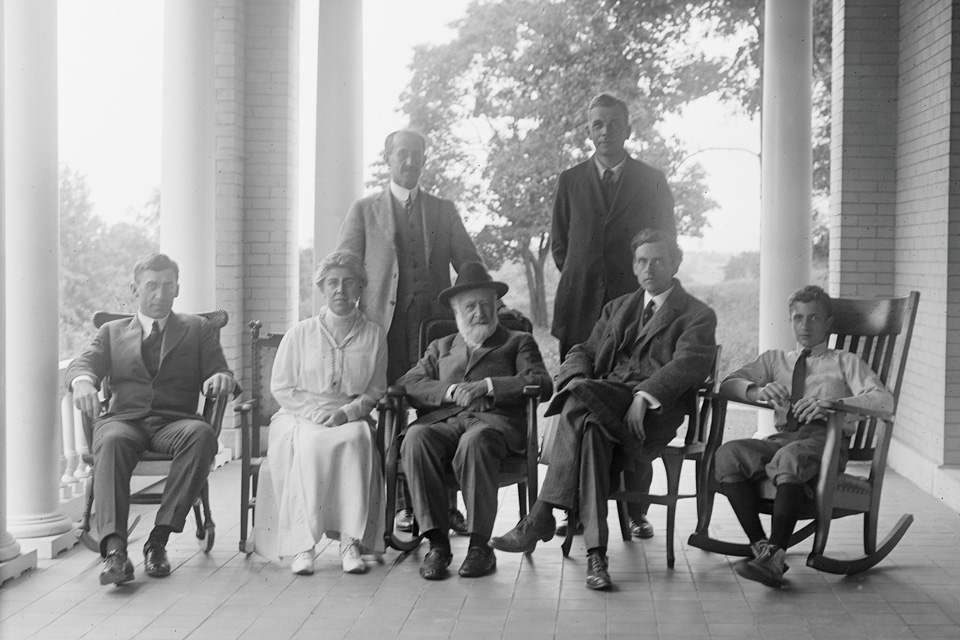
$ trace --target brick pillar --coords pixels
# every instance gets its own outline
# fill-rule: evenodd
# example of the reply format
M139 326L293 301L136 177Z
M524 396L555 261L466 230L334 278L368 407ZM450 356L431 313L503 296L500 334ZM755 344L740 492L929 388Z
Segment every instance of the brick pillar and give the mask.
M244 147L244 205L245 213L243 233L244 255L244 320L260 319L268 331L284 331L299 319L299 274L297 165L298 161L298 93L299 3L295 0L249 0L246 4Z
M830 257L830 290L833 295L870 297L893 295L896 185L898 36L899 0L834 0L831 136Z
M960 80L960 51L956 46L960 9L952 0L919 0L900 3L896 173L895 290L899 295L916 288L921 294L914 339L901 393L895 442L890 455L892 466L935 494L944 495L935 488L941 465L960 465L960 375L960 196L960 124L957 117ZM960 504L955 490L950 502Z

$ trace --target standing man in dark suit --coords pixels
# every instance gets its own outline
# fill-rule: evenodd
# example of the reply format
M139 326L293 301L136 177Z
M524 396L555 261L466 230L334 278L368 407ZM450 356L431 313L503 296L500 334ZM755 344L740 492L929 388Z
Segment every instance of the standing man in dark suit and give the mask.
M555 263L561 274L555 300L552 333L559 341L561 362L573 346L587 340L604 306L612 300L637 290L638 284L629 267L632 261L630 241L642 228L662 229L675 236L674 200L663 172L629 156L623 147L631 132L628 109L625 102L605 92L592 99L587 108L587 135L595 147L595 154L587 160L561 173L558 180L552 222L551 245ZM638 505L630 504L631 532L641 538L653 537L653 529L645 517L646 509ZM652 477L652 467L642 465L627 480L630 487L642 491L648 491Z
M552 456L538 500L526 518L504 536L490 539L491 547L510 552L531 552L538 541L552 539L555 527L552 508L579 509L588 555L587 588L604 590L612 585L607 566L607 503L612 481L620 471L642 460L648 463L659 456L675 435L686 414L678 401L683 394L697 387L710 373L715 353L716 314L707 305L685 292L675 277L683 255L671 234L657 230L644 230L634 238L633 271L643 290L621 296L604 307L603 312L589 339L571 350L558 372L558 392L547 411L547 415L560 414Z
M382 191L353 203L340 229L336 250L349 250L362 255L369 282L361 294L360 307L370 320L380 325L387 334L387 382L390 386L419 360L419 328L423 319L433 316L450 316L450 310L437 302L439 293L450 285L450 266L459 272L464 262L482 262L474 243L466 231L453 202L431 195L419 187L418 183L426 158L427 139L420 133L410 130L399 130L386 136L384 154L391 176L390 184ZM411 531L412 513L402 506L396 516L396 527L403 531ZM463 515L456 509L454 492L450 511L451 523L458 532L463 532Z
M470 541L467 555L458 572L461 577L480 577L495 571L496 557L488 544L497 512L499 462L509 454L522 454L526 448L523 387L538 384L542 401L552 395L552 384L533 335L498 326L496 301L508 291L507 284L491 280L481 262L464 264L455 285L441 292L439 302L454 309L458 333L432 342L416 366L397 382L405 386L412 405L423 415L406 429L401 446L401 463L410 488L414 513L431 546L419 571L425 580L445 579L452 556L448 534L445 471L451 463L467 507Z
M130 478L139 459L146 449L175 454L155 522L144 548L144 569L149 576L164 577L171 571L165 548L170 532L182 532L186 518L209 473L219 445L212 427L196 413L200 391L211 397L231 393L236 386L212 327L205 318L172 312L173 300L179 295L178 265L164 254L153 253L142 258L135 267L131 289L140 306L136 317L105 323L91 345L69 365L65 375L67 387L72 390L77 408L95 418L92 444L95 467L94 490L97 523L104 566L100 575L100 584L121 584L133 579L133 566L127 555L127 521L129 512ZM98 388L107 376L112 395L106 411L103 415Z

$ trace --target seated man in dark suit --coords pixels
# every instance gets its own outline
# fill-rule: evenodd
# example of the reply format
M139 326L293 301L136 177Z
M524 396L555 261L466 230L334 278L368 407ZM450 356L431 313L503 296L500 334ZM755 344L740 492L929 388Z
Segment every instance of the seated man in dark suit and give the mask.
M179 292L177 264L165 255L155 253L142 257L135 267L131 289L140 306L136 317L105 323L91 345L69 365L64 378L80 410L95 418L92 448L95 466L94 490L96 523L101 537L100 550L105 559L100 578L101 584L121 584L133 579L133 566L127 556L127 530L131 474L146 449L175 454L153 528L144 547L146 574L163 578L171 572L165 548L170 532L182 532L186 518L209 473L219 445L212 427L197 414L199 392L212 396L230 393L237 387L212 328L206 319L190 315L172 313L172 305ZM107 376L112 395L106 411L103 415L98 388Z
M608 302L588 341L572 348L561 366L557 381L559 391L546 415L560 414L548 469L538 500L527 517L503 537L490 539L491 547L510 552L531 552L539 540L548 541L554 534L553 508L580 510L588 556L587 588L604 590L612 585L607 568L607 503L612 481L638 461L653 461L672 440L685 415L677 401L687 391L699 385L709 375L715 354L716 313L702 302L685 292L675 277L683 256L672 235L664 231L645 229L633 237L633 269L642 289Z
M498 499L498 476L501 460L512 454L522 454L526 447L523 387L539 384L543 401L552 394L552 384L533 335L500 327L496 316L497 300L509 289L505 283L493 281L480 262L464 263L454 286L441 292L438 300L454 309L458 333L432 342L419 362L397 382L406 387L411 403L422 416L407 428L401 446L401 462L410 490L414 514L431 546L420 569L420 575L427 580L445 579L452 557L449 539L448 495L443 476L451 463L466 504L470 541L467 555L458 572L462 577L480 577L495 571L496 559L488 544L496 514Z

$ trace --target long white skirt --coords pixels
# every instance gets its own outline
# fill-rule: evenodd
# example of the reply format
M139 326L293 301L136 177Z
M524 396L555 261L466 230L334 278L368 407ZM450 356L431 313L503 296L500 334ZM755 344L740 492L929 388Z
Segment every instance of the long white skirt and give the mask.
M335 428L323 427L301 416L277 413L270 424L267 461L260 469L254 532L254 547L256 552L268 558L291 556L314 547L324 533L329 539L339 540L341 536L359 539L363 553L382 552L384 524L382 472L371 426L365 420L350 422Z

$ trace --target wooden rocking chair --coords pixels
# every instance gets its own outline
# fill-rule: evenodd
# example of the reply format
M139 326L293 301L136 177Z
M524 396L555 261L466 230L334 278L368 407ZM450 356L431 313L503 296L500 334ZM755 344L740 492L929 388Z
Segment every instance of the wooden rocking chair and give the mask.
M813 520L793 534L789 547L815 534L814 544L805 564L818 570L836 574L856 574L871 568L887 556L899 542L914 520L912 514L903 514L890 533L878 545L877 538L879 508L888 451L919 299L919 292L912 292L903 298L869 300L840 298L833 300L832 347L853 352L870 365L894 395L894 412L872 412L846 406L838 402L821 402L821 406L832 410L828 423L828 432L819 476L816 481L815 499L801 518ZM727 404L732 401L764 408L770 406L740 401L717 394L714 399L713 423L698 481L698 525L687 542L692 546L712 552L745 557L751 555L749 544L722 541L711 537L709 531L715 495L722 491L714 473L714 455L722 443ZM851 559L832 558L824 554L832 519L859 514L864 516L863 541L865 554ZM837 462L840 455L844 417L848 413L860 416L856 431L850 442L849 461L870 461L868 474L864 476L839 471ZM771 513L776 490L771 481L765 479L759 482L765 513Z

